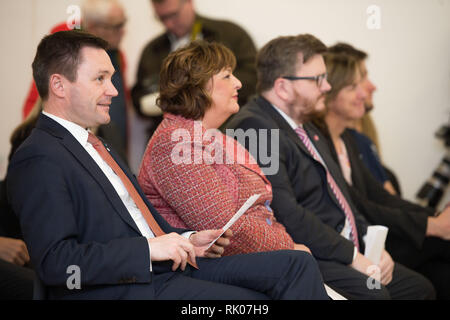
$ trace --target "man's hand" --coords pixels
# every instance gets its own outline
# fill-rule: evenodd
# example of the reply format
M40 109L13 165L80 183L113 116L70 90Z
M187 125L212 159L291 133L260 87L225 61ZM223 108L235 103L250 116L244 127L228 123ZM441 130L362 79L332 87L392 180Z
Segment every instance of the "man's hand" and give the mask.
M29 262L30 258L27 248L25 244L22 240L12 238L0 237L0 258L6 261L17 265L22 266Z
M170 260L174 261L172 268L173 271L175 271L180 267L184 272L188 259L195 263L195 259L196 255L195 253L194 246L190 240L176 233L171 233L153 238L149 238L148 241L150 246L151 260L154 261L165 261Z
M394 262L389 254L386 250L382 251L380 262L376 268L374 268L375 264L370 260L360 253L358 252L356 257L351 266L355 269L380 282L381 284L386 285L392 281L394 265Z
M192 262L195 266L195 260L196 256L203 257L208 257L212 258L221 256L226 246L229 245L232 234L231 230L228 230L206 251L207 246L221 234L222 230L205 230L194 233L190 236L190 240L176 233L172 233L154 238L149 238L148 241L150 246L151 258L152 261L163 261L172 260L174 263L171 270L175 271L179 268L184 271L188 261Z
M230 245L230 239L233 235L231 230L229 229L223 233L221 237L207 250L206 249L210 243L216 239L222 232L221 228L216 230L206 230L195 233L191 235L190 239L195 248L196 255L201 257L216 258L221 257L224 251L226 246Z
M302 244L294 244L294 250L298 250L308 252L310 255L311 253L310 249L306 246Z
M433 236L438 237L444 240L450 240L450 206L447 206L438 217L428 217L428 221L426 233L427 236Z
M350 266L360 272L367 275L367 276L371 277L380 282L380 273L376 272L376 268L372 268L375 264L374 263L359 252L358 252L354 260Z
M382 254L381 255L379 266L381 270L381 282L384 286L388 284L392 281L393 275L394 266L394 262L389 254L386 250L383 250Z

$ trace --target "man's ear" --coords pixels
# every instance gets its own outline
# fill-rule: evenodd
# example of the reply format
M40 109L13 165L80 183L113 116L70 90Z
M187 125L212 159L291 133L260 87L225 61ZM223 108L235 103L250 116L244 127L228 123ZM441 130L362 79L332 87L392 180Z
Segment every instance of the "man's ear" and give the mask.
M278 97L284 101L287 101L291 99L292 91L292 87L288 80L281 78L279 78L275 80L273 88Z
M51 93L60 98L61 98L65 97L67 88L66 84L68 81L65 77L59 74L53 74L50 76L49 85L49 94L51 91Z

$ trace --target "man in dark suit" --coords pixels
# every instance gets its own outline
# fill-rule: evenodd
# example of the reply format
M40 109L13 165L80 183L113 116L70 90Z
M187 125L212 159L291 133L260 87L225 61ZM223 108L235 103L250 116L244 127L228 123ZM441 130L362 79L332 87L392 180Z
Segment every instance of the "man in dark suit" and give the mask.
M107 44L101 39L79 31L65 31L46 36L39 45L33 65L33 76L44 105L43 112L31 134L15 153L9 166L8 193L12 208L19 218L23 234L37 275L47 288L50 298L66 299L276 299L327 298L320 272L314 259L307 252L285 251L209 259L220 256L229 241L230 234L222 237L207 251L208 244L220 235L221 230L209 230L194 232L172 228L147 201L136 180L113 150L90 133L87 128L108 123L111 99L118 94L111 81L114 69L105 50Z
M310 115L324 107L324 94L331 88L326 79L326 69L322 55L326 48L320 40L310 35L275 38L262 48L257 57L257 71L258 77L257 90L260 95L239 111L224 127L229 128L267 130L268 138L257 142L257 148L245 145L251 151L256 149L254 156L263 169L269 167L273 170L273 161L277 162L278 170L267 175L273 187L273 200L271 205L278 220L283 223L295 242L306 244L318 261L325 283L348 298L421 299L434 297L434 290L429 281L420 275L394 262L386 251L382 252L380 261L377 266L363 255L364 243L363 237L366 233L368 224L359 213L351 201L342 176L336 164L320 151L323 147L320 132L313 127L303 128ZM275 142L271 141L272 133L279 133L279 140ZM370 276L380 281L372 285ZM267 162L268 154L271 161ZM309 138L305 130L309 131Z

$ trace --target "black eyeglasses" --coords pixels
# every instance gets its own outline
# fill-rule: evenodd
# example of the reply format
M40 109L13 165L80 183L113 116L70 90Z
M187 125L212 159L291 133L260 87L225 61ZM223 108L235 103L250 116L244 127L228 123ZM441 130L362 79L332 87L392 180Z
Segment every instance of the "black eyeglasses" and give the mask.
M284 79L291 80L314 80L319 88L320 87L322 86L323 80L327 79L327 73L324 73L317 76L304 77L292 76L285 76L281 77Z

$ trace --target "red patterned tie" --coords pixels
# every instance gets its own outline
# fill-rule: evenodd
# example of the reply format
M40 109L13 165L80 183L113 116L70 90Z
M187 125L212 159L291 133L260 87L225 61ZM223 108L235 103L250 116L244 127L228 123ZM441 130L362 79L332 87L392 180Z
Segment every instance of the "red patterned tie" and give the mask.
M159 236L166 234L160 227L137 191L131 182L123 171L117 163L112 157L106 149L101 141L93 134L89 132L88 140L103 159L110 167L116 174L121 180L133 200L145 219L148 225L156 237ZM196 268L198 268L196 262L189 261L190 264Z
M358 235L355 221L354 216L348 203L328 169L321 158L313 147L312 143L303 127L299 126L295 130L305 146L311 154L315 160L319 162L323 165L326 170L327 177L327 181L334 194L345 214L347 219L350 223L351 229L350 237L359 252L359 246Z

